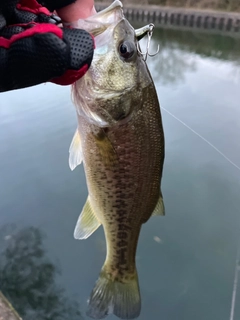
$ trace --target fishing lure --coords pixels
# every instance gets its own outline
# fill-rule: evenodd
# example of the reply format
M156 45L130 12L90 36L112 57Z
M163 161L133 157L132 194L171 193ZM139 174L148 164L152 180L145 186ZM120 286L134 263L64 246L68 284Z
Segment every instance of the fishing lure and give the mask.
M142 51L140 47L139 43L137 43L137 51L144 57L144 61L146 61L148 56L152 57L156 56L159 52L159 44L157 50L155 53L150 53L150 49L153 32L153 31L155 27L153 23L149 23L151 24L145 26L141 28L136 30L136 34L138 41L141 40L147 33L148 37L147 44L145 52Z

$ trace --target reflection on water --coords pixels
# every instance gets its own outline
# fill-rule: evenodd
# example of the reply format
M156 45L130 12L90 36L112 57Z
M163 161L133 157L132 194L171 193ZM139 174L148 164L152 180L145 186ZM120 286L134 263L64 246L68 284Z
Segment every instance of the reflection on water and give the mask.
M1 290L13 305L23 319L28 320L36 319L41 320L57 320L74 319L72 320L82 319L80 312L78 303L69 300L61 287L55 284L55 279L56 275L60 275L60 271L58 267L51 262L45 255L42 240L43 235L39 229L35 227L24 228L18 231L11 226L5 226L0 229L0 246L1 250L0 271L0 278Z
M68 167L68 149L77 123L74 108L71 102L69 89L48 84L23 90L1 94L0 105L0 227L14 222L19 228L10 239L1 237L0 288L11 300L18 311L28 320L33 313L32 319L55 319L53 314L59 314L58 319L81 319L77 314L79 308L71 301L78 301L81 311L86 310L87 300L105 258L105 239L101 228L86 241L73 240L73 230L80 212L87 198L87 192L83 168L79 166L73 174ZM163 180L163 190L166 213L165 218L152 218L142 227L137 254L137 262L142 298L141 320L198 320L229 320L233 289L237 250L240 244L240 197L240 172L196 135L163 110L162 112L166 138L166 157ZM239 88L240 62L240 40L228 37L173 30L154 30L154 43L160 43L160 55L147 60L159 95L161 106L183 121L228 156L233 162L240 166L240 119L240 92ZM240 287L237 288L234 320L240 319ZM39 229L47 236L43 239ZM60 274L56 265L62 269ZM65 314L69 310L71 317ZM108 320L116 319L113 315Z
M240 39L238 40L227 36L199 33L188 31L177 30L155 29L154 31L153 44L156 48L158 43L160 47L160 51L158 55L158 63L150 58L148 59L150 66L154 64L154 68L151 69L154 79L163 84L173 83L174 84L180 83L185 80L184 76L188 71L196 72L198 62L197 55L203 58L209 58L218 60L229 61L233 62L233 69L232 71L235 78L240 79L240 70L239 66L240 62L240 58L239 54L240 50ZM145 49L147 40L144 38L141 42L141 46Z
M158 81L159 83L166 84L171 83L176 84L184 80L184 74L188 71L195 71L196 67L196 61L191 55L188 50L182 50L180 43L176 41L172 41L166 37L165 32L162 30L154 29L153 40L151 43L152 48L149 49L155 53L155 47L159 46L160 50L158 54L154 59L157 59L158 63L154 62L153 58L149 57L147 62L151 65L153 62L155 67L151 69L151 73L155 81ZM144 52L147 45L147 39L143 38L141 42L141 46Z
M240 62L240 58L239 54L240 48L240 39L230 37L230 36L217 35L201 33L190 31L174 30L156 29L154 32L154 38L160 40L161 46L166 47L176 47L182 50L189 52L195 53L203 57L208 57L215 58L221 60L237 61Z

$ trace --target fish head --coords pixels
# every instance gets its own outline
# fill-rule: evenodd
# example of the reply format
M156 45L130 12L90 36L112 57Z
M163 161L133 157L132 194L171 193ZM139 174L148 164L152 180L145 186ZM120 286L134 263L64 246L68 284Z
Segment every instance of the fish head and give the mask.
M87 25L85 20L83 26L95 35L95 41L96 47L91 66L85 76L76 82L73 87L73 96L78 115L84 117L90 122L100 127L108 127L128 121L130 119L134 109L137 105L141 104L143 99L143 88L149 85L152 81L145 62L137 48L138 40L134 29L125 18L122 9L120 1L115 1L110 7L90 18Z

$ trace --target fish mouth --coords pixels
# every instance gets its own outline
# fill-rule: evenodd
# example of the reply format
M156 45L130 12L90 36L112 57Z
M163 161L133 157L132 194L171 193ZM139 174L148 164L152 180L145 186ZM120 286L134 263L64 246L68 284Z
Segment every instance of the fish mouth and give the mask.
M112 25L124 18L123 9L123 5L121 1L117 0L116 0L112 3L106 8L89 17L86 19L80 19L77 21L71 23L70 25L73 27L82 28L89 32L95 37L99 35ZM152 23L141 28L135 30L135 33L138 41L140 40L151 31L151 29ZM114 15L111 13L114 12ZM103 22L104 19L104 24Z
M65 25L70 25L71 27L83 29L87 31L93 35L95 37L101 34L107 29L111 26L113 26L118 21L124 18L123 10L122 9L123 6L121 2L122 1L116 0L106 8L89 17L85 19L80 19Z
M95 17L97 16L101 17L107 15L108 15L109 12L114 11L118 11L120 8L121 13L123 13L122 9L123 7L122 2L118 0L115 0L111 5L99 12L95 15ZM144 37L151 32L154 26L151 22L150 24L149 24L138 29L135 29L135 34L137 38L138 42L139 41ZM92 30L93 35L97 36L96 35L99 30L95 29L96 30ZM109 25L110 24L105 24L104 29L106 29Z
M121 1L117 0L115 0L111 5L101 11L97 13L94 17L98 16L101 18L104 16L108 16L108 13L114 11L116 12L119 11L123 14L123 9L122 11L123 6ZM151 29L155 26L151 23L138 29L135 29L135 34L138 41L139 41L148 34L153 30ZM96 36L105 31L112 23L109 22L101 25L101 28L99 28L99 26L96 28L91 30L92 34L95 36Z
M104 15L110 11L111 11L116 8L118 7L122 8L123 6L121 1L117 0L116 0L106 8L101 11L95 15Z

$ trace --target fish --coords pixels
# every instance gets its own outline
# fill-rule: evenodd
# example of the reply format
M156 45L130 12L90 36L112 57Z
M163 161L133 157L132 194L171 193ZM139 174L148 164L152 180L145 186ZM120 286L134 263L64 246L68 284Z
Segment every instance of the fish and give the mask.
M117 0L108 7L85 20L79 22L78 27L84 28L95 36L96 46L91 66L84 77L75 82L72 88L72 93L78 120L78 126L69 149L69 165L72 170L83 163L88 189L88 197L77 222L74 232L75 239L86 239L102 225L105 234L107 251L106 258L95 286L90 295L87 312L88 316L95 319L101 319L112 313L122 319L134 319L140 315L141 307L141 299L135 259L138 241L142 225L148 221L151 216L163 216L165 212L161 187L161 183L164 160L164 134L159 102L155 87L146 63L141 53L138 49L138 34L124 16L121 2Z

